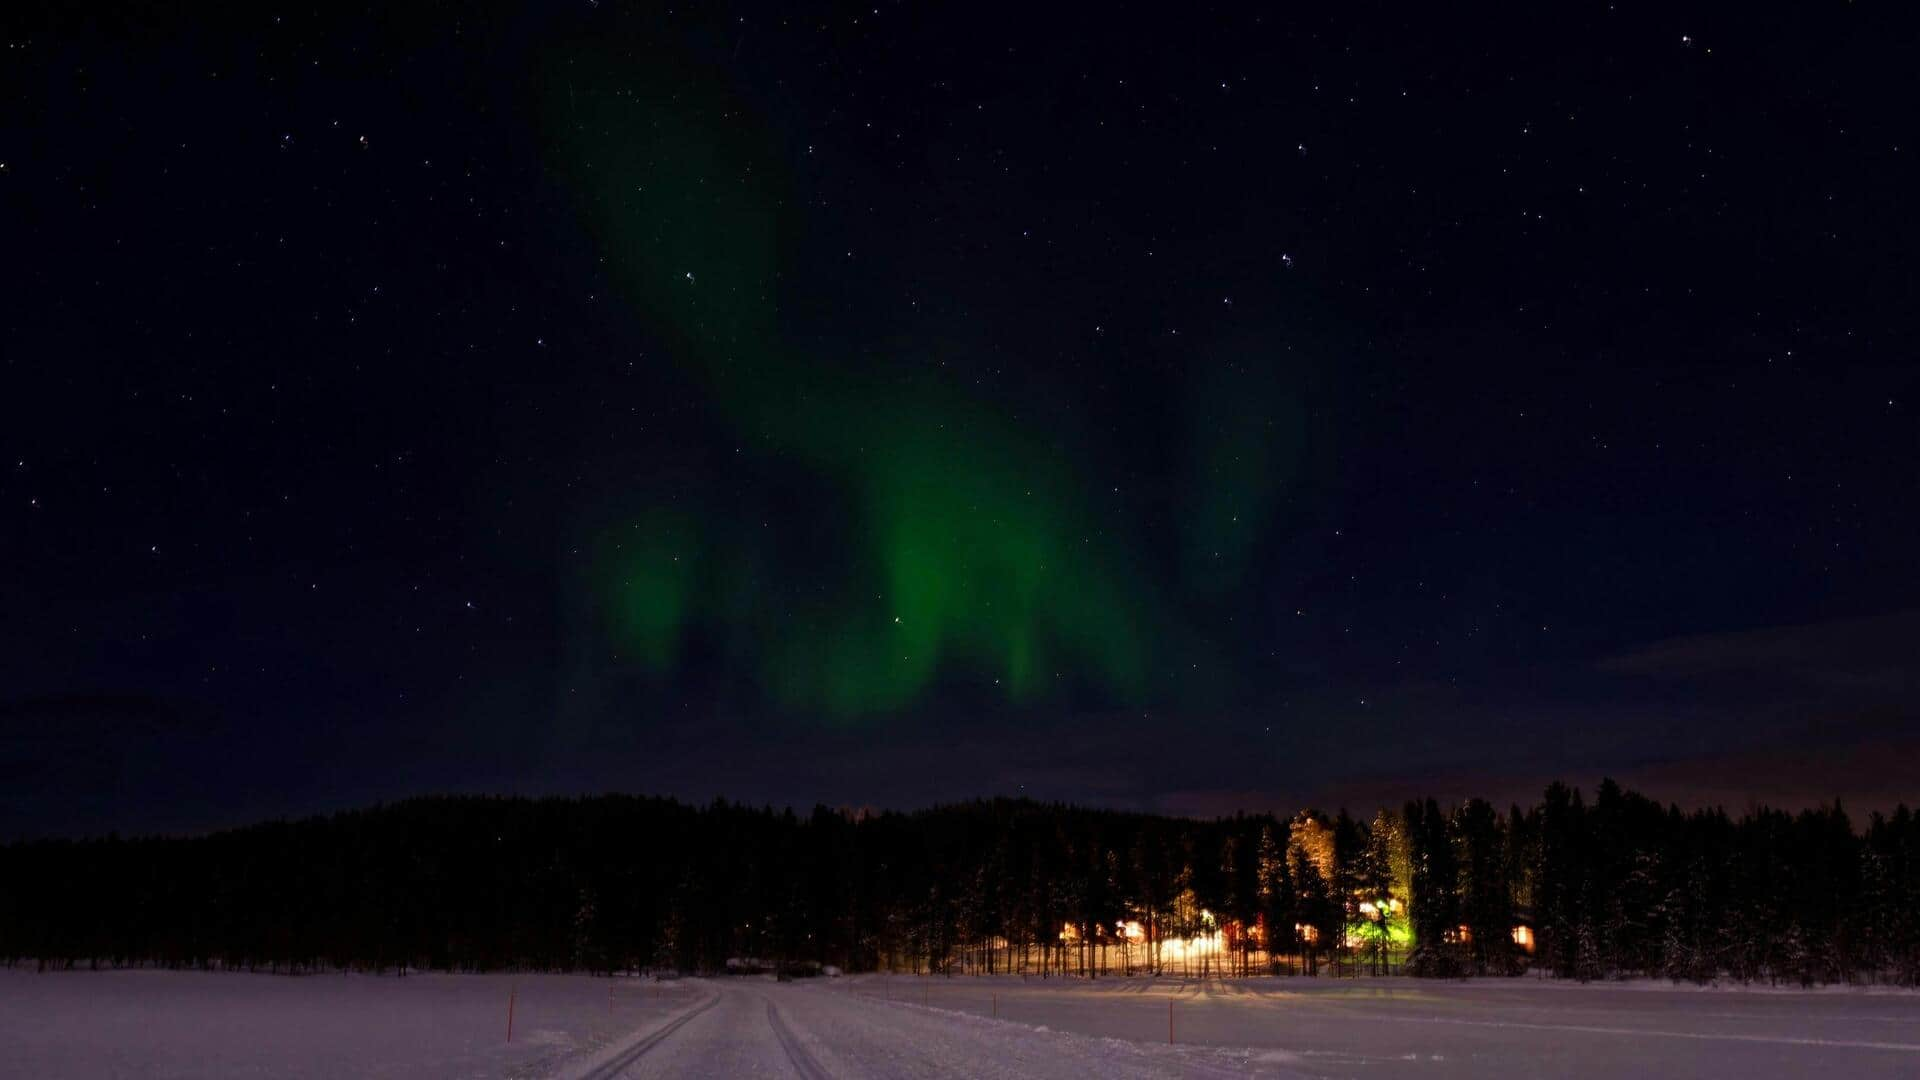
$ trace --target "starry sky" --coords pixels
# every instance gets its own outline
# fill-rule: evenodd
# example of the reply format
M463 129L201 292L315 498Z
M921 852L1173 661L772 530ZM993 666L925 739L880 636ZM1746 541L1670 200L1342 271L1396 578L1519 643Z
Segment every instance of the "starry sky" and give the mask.
M902 806L996 794L1195 814L1474 795L1525 800L1555 776L1590 786L1605 774L1680 803L1912 802L1920 769L1920 401L1915 24L1900 5L1576 3L1469 12L1423 5L984 7L581 3L9 8L0 132L0 558L0 836L192 830L436 792L582 793L613 789L754 802Z

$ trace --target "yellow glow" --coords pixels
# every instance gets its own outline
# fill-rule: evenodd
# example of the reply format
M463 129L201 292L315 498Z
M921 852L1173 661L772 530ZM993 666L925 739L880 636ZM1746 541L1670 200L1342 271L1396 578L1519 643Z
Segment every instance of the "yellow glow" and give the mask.
M1216 930L1209 933L1190 938L1171 938L1164 941L1161 946L1163 957L1174 960L1189 959L1223 954L1225 949L1223 932Z

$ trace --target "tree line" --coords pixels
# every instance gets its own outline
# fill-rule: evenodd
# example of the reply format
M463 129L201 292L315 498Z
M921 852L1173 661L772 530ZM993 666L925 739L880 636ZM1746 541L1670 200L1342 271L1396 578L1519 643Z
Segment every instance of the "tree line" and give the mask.
M1839 805L1801 811L1679 811L1607 783L1590 800L1558 783L1530 808L1418 801L1365 818L1312 811L1200 821L1000 798L905 813L811 812L614 795L577 799L425 798L322 818L265 824L198 837L35 841L0 847L0 959L48 968L125 965L264 970L722 970L736 966L1087 976L1401 973L1445 977L1538 970L1577 980L1618 976L1920 985L1920 824L1906 807L1856 826Z

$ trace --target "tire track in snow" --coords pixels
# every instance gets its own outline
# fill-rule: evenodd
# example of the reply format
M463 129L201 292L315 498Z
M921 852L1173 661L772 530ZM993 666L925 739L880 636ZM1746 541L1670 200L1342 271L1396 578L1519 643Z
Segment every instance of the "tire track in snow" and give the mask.
M771 999L766 1001L767 1019L778 1041L797 1074L805 1080L831 1080L831 1076L800 1043Z
M705 1001L689 1010L652 1033L642 1038L605 1061L581 1074L578 1080L611 1080L624 1072L642 1057L687 1024L718 1003L719 995L714 993Z

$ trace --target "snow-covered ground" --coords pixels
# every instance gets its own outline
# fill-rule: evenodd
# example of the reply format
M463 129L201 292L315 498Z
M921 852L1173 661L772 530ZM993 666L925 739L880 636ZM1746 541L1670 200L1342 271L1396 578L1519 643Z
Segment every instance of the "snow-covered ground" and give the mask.
M983 1015L1087 1035L1166 1042L1170 1010L1175 1041L1216 1049L1215 1063L1235 1063L1253 1072L1275 1067L1323 1076L1722 1076L1753 1080L1820 1075L1920 1077L1920 995L1909 991L1830 988L1807 991L1741 987L1697 988L1649 982L1587 985L1532 979L1441 982L1407 979L1102 980L912 979L872 976L840 981L834 990L920 1008Z
M1435 983L1403 979L1226 981L951 979L869 976L786 984L758 978L652 981L559 976L460 975L287 977L138 971L47 974L0 970L0 1074L42 1077L151 1076L318 1077L322 1076L543 1077L595 1080L613 1076L932 1077L1415 1076L1729 1076L1746 1080L1807 1075L1920 1076L1920 993L1851 991L1703 990L1650 984L1581 986L1522 979ZM505 1041L509 991L515 1006L513 1042Z
M0 1075L26 1077L419 1077L424 1078L541 1077L643 1025L659 1022L703 997L691 984L541 975L286 976L139 970L35 974L29 969L0 970ZM514 1013L512 1043L506 1040L510 994Z

